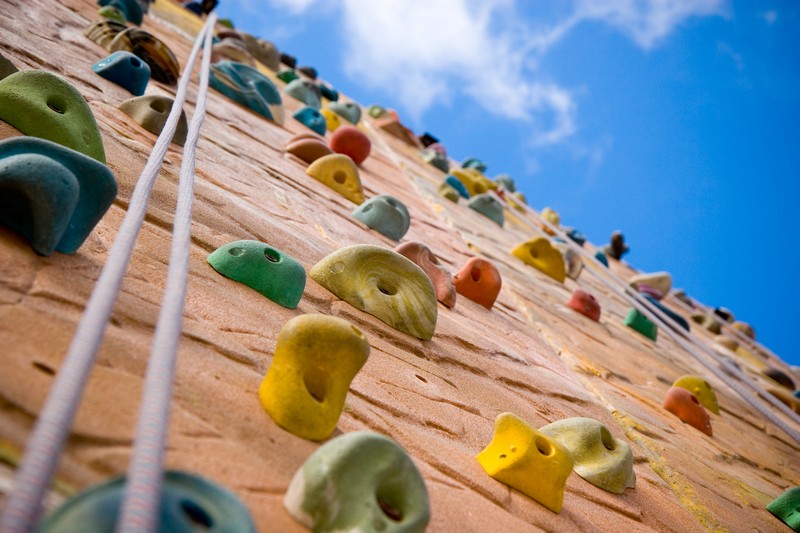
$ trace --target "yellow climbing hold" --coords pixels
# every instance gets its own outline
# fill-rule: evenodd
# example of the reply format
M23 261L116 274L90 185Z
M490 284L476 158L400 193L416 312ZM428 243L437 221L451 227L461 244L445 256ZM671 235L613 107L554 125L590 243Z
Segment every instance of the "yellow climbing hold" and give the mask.
M322 109L321 108L320 113L325 117L327 130L332 132L336 131L341 124L341 117L337 113L326 107Z
M334 190L349 200L357 204L363 203L365 199L362 186L360 181L358 169L350 157L342 154L332 154L319 158L306 168L306 173Z
M467 189L471 197L488 192L488 191L497 189L497 184L485 176L479 171L473 168L464 168L451 170L451 174L457 178Z
M550 244L549 240L543 237L539 237L520 244L511 251L512 254L520 259L556 280L563 283L566 277L565 263L561 253Z
M710 411L718 415L720 414L718 402L715 392L709 383L700 376L692 375L684 375L674 382L672 386L685 389L692 393L697 399L701 405Z
M561 511L566 480L573 469L573 459L565 446L529 426L513 413L502 413L496 418L493 438L487 447L477 455L477 459L486 472L493 478L514 488L534 499L549 509L557 513Z

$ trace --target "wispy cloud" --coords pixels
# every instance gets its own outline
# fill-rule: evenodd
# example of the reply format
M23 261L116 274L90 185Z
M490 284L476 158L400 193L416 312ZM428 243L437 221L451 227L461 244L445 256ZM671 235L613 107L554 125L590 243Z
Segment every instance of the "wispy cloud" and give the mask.
M772 26L778 19L778 12L775 10L768 10L761 13L760 12L760 16L765 22L768 26Z

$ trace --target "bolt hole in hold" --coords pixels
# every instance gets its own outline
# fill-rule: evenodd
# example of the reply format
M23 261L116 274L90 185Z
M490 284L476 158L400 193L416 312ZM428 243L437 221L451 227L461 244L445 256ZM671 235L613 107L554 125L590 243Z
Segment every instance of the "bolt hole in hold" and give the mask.
M505 454L500 454L499 458L502 459L504 459L508 456Z
M535 440L535 444L538 451L543 455L547 456L552 455L554 451L552 446L550 442L545 438L541 436L537 436Z
M59 102L52 99L49 99L46 104L50 109L59 114L64 114L64 106Z
M612 436L606 427L601 428L601 440L604 446L607 450L612 451L615 449L615 444Z
M334 273L341 273L345 268L345 264L342 262L335 262L331 267L331 271Z
M691 395L691 401L694 403L699 405L699 402L697 398L693 395Z
M137 58L133 57L129 59L131 65L135 68L140 68L141 66L141 61Z
M270 249L266 249L265 248L264 253L265 258L271 262L276 263L280 261L280 257L278 253L274 250Z
M398 292L397 291L394 287L383 284L379 284L377 287L380 292L386 295L392 296L396 294Z
M538 258L538 251L531 246L530 248L529 246L529 253L534 259Z
M326 373L322 370L316 367L309 367L304 374L304 385L309 393L317 402L322 403L325 398L327 390L327 384Z
M192 524L194 529L211 529L213 525L213 521L206 511L198 504L190 500L181 500L180 505L181 509Z
M346 180L346 176L344 172L340 170L337 170L333 175L333 177L334 181L340 184L344 184Z
M427 384L428 380L422 376L418 374L415 374L415 377L421 381Z
M166 108L165 103L161 100L152 100L150 103L150 108L157 112L158 113L162 113L166 112Z
M481 273L480 268L476 267L478 266L473 266L470 272L471 277L474 282L478 282L479 281L481 277Z
M393 207L397 207L397 204L395 200L391 198L386 198L385 201L388 204Z
M229 255L237 257L240 256L244 253L244 249L239 247L233 247L228 250Z
M402 512L398 508L387 502L378 496L377 501L381 509L386 516L393 521L398 522L402 521Z

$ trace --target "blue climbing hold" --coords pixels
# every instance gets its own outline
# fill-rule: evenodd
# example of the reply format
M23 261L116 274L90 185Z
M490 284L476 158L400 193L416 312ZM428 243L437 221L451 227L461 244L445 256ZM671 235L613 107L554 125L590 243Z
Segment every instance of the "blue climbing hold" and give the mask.
M410 227L410 217L406 206L394 197L387 195L378 195L364 202L353 211L353 216L363 222L371 228L392 239L397 240L403 237Z
M164 476L163 487L159 504L157 533L192 533L203 530L212 533L256 533L255 525L246 507L232 492L208 480L189 473L177 471L167 471ZM126 476L120 476L85 490L69 500L41 522L36 530L41 533L102 533L114 531L120 514L120 509L125 487Z
M203 12L202 3L196 0L190 0L183 3L183 7L198 16L202 16Z
M315 109L320 109L321 105L321 100L320 91L317 85L311 81L300 79L295 79L287 84L284 90L285 93Z
M641 295L645 298L651 303L662 311L678 325L685 330L689 332L690 327L687 321L680 315L676 313L662 304L655 298L651 295L642 293Z
M139 96L143 95L146 87L150 79L151 71L149 65L130 52L126 51L118 51L113 53L104 59L92 65L92 70L102 77L124 88L134 95Z
M29 240L33 249L41 255L50 255L54 250L68 254L75 253L108 209L116 196L118 186L109 168L92 158L64 146L39 138L26 136L9 138L0 143L0 223L17 231Z
M281 96L273 82L254 68L244 64L225 60L214 64L211 68L209 84L213 88L236 102L269 119L280 125L283 123L283 110Z
M302 123L316 133L324 136L326 131L326 119L317 109L308 106L299 110L293 114L293 118Z
M461 197L468 199L470 198L469 192L463 183L459 179L452 175L447 175L445 179L445 183L452 187L458 192Z
M138 0L98 0L98 5L103 6L110 6L115 7L123 13L127 21L135 25L140 26L143 21L143 11L141 5Z
M574 228L568 228L566 231L567 236L576 243L580 246L583 246L586 241L586 237L583 233L578 230Z
M606 267L610 266L609 265L606 255L602 252L598 250L595 254L595 258Z

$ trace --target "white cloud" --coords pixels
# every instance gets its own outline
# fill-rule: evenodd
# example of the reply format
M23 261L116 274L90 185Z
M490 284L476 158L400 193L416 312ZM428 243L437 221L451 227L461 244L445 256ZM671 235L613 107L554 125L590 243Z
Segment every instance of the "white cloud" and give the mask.
M761 17L765 22L768 26L772 26L776 22L778 18L778 12L775 10L768 10L760 14Z

